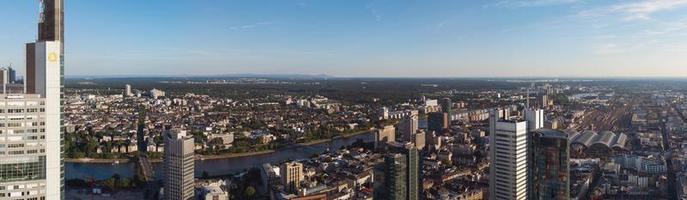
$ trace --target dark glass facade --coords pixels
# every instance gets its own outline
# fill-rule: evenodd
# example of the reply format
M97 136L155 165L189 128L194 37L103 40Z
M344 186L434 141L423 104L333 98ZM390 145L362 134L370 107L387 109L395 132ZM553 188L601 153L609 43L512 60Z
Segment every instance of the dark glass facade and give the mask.
M529 199L536 200L560 200L569 199L570 194L569 153L569 145L567 135L561 131L548 129L542 129L531 132L530 136L531 138L530 147L530 164L532 167L530 173L530 191Z

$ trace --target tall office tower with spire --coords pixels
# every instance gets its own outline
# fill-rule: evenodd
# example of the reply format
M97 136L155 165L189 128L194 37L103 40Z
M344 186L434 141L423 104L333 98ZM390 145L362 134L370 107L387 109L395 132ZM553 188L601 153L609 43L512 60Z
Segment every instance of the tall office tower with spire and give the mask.
M522 120L505 118L500 117L505 115L499 115L499 110L492 110L490 113L490 131L489 156L491 163L490 167L489 186L489 200L523 200L528 198L528 149L527 122Z
M63 150L62 145L63 141L62 106L64 59L64 19L63 0L40 0L40 14L38 26L38 37L36 42L26 44L26 62L25 93L32 98L37 98L43 103L41 111L44 117L41 122L37 122L39 127L38 132L44 132L35 143L31 141L31 145L38 145L44 147L45 158L39 167L42 173L40 178L44 179L45 193L41 198L48 199L64 199L64 183ZM14 108L28 112L30 104L26 103L26 108ZM33 136L22 138L26 140L32 140ZM37 97L30 95L35 93Z

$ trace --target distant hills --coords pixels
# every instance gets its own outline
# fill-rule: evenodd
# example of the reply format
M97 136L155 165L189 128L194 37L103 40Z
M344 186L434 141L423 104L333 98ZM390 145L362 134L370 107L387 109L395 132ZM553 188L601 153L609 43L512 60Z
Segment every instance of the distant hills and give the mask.
M335 78L334 76L330 76L325 74L267 74L245 73L240 74L230 74L208 75L99 75L95 76L81 75L66 76L67 79L116 79L121 78L125 79L129 78L133 78L137 79L142 78L161 78L184 79L212 78L222 79L220 78L263 78L286 79L293 79L298 80L305 79L303 80L324 79Z

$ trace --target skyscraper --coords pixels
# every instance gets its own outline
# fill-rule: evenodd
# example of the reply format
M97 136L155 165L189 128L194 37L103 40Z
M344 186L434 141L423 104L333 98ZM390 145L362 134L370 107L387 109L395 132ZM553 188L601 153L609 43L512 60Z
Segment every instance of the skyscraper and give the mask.
M27 65L25 83L25 92L28 94L37 94L44 99L45 105L45 121L44 125L45 133L45 146L46 158L45 163L46 199L64 199L64 185L63 156L64 154L62 146L63 140L62 107L64 60L64 52L63 37L64 35L63 0L42 0L40 4L41 8L38 29L38 38L37 42L27 44Z
M430 132L432 131L438 134L442 132L444 129L448 128L449 122L448 118L448 114L443 112L434 112L428 114L428 129Z
M416 133L419 127L418 111L415 110L410 112L407 116L403 118L403 121L398 125L400 126L399 131L400 131L404 141L410 141L414 138L414 134Z
M49 186L46 182L46 157L49 153L46 143L46 121L45 99L35 94L14 94L12 95L0 95L0 105L2 105L0 116L0 152L4 152L0 155L0 199L47 199L60 199L59 192L56 196L53 191L48 191Z
M449 117L449 121L451 118L452 104L452 100L449 98L443 98L441 101L440 105L441 105L442 112L447 113Z
M528 108L530 109L525 109L525 120L527 121L528 131L531 131L539 129L544 127L544 113L542 109L538 109Z
M280 165L280 174L282 179L282 183L287 191L294 192L298 191L302 182L304 178L303 169L303 164L296 162L288 162Z
M40 15L40 20L38 26L38 41L60 41L64 42L64 18L63 20L64 12L64 4L63 0L41 0L42 8ZM63 51L63 48L59 49Z
M8 67L9 83L14 83L18 82L16 80L16 70L10 66Z
M0 84L4 84L2 85L8 84L10 83L9 76L9 70L7 68L3 67L1 68L0 69Z
M375 149L379 149L383 147L387 142L393 142L396 140L395 137L395 130L396 130L393 125L387 125L382 128L375 130L374 135L375 141L374 145Z
M44 41L36 43L36 69L35 84L36 82L35 93L45 99L45 107L46 121L45 125L46 133L45 137L46 141L46 179L47 183L48 199L58 199L57 196L63 196L63 154L62 143L63 139L62 124L62 106L61 95L62 97L61 70L62 62L60 58L60 50L61 44L57 41Z
M132 89L131 90L131 85L127 84L125 86L125 93L124 95L128 97L129 97L133 96Z
M164 136L165 145L164 154L164 199L184 199L182 200L192 199L194 195L194 139L186 135L186 131L176 129L173 129L165 131Z
M490 132L489 155L491 163L490 167L489 188L489 199L494 200L522 200L527 199L528 168L527 151L528 146L527 139L527 122L515 119L501 118L498 114L498 110L492 110L490 113Z
M374 199L395 200L405 200L407 196L407 178L406 180L407 172L407 157L401 154L386 154L383 163L375 167L374 195Z
M395 143L397 146L391 149L391 153L385 155L383 163L375 167L374 195L374 199L399 200L415 200L419 199L421 186L420 156L418 151L413 144L405 144Z
M530 151L530 191L530 199L547 200L560 200L569 199L570 195L569 153L569 145L566 133L557 130L547 129L539 129L530 133L532 139Z

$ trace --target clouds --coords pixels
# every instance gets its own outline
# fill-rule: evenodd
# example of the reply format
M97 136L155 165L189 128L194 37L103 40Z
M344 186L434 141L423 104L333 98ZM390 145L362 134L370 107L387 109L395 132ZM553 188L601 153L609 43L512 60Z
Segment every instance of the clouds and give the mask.
M252 29L261 26L271 25L275 23L269 22L256 22L258 23L247 24L234 26L230 26L229 29L232 30L239 30Z
M612 5L602 8L588 10L582 11L579 14L582 16L594 17L607 16L621 16L625 20L645 20L650 19L653 14L663 11L667 11L682 7L687 5L687 0L644 0L646 1L626 2Z
M579 0L503 0L496 3L492 4L485 5L484 7L502 7L511 8L530 7L551 6L556 5L560 5L573 4L583 2Z

